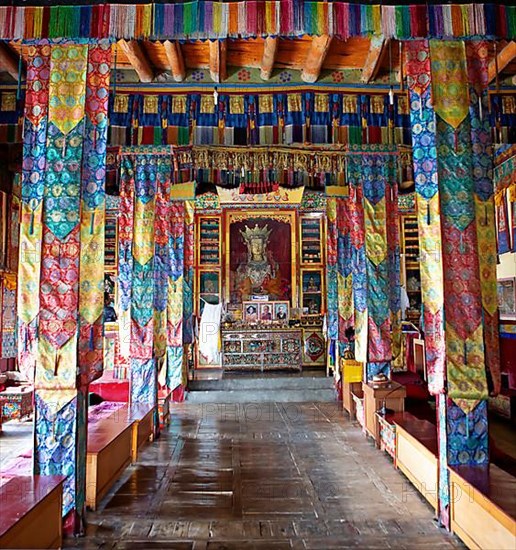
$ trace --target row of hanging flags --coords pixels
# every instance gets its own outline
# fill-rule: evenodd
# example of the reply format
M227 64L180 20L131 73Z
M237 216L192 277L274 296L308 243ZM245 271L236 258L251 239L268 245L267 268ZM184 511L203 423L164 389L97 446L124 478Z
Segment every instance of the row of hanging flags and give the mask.
M170 147L122 149L121 156L119 235L119 274L120 314L119 318L121 354L130 358L130 382L132 402L155 404L157 398L159 369L167 388L173 389L183 383L183 344L193 342L194 202L174 198L171 188L178 183L179 165L178 153Z
M498 251L499 254L510 252L516 252L516 148L513 144L508 150L504 151L497 156L494 170L495 200L497 229Z
M345 39L354 36L383 35L387 38L406 39L434 37L443 38L495 37L511 39L516 37L516 8L510 5L498 4L388 5L292 0L230 2L204 1L128 5L120 4L53 6L42 0L42 6L14 6L0 7L0 39L81 38L148 39L220 39L241 37L318 35L327 34Z
M159 145L163 144L184 145L191 143L198 145L263 145L296 143L331 144L391 143L410 144L410 130L409 107L405 94L397 94L390 99L388 94L349 94L310 91L289 93L284 90L277 93L219 93L215 102L212 94L191 93L165 94L130 94L117 92L110 97L110 144L115 145Z
M327 202L328 236L327 264L328 290L328 338L337 341L342 348L350 345L350 328L354 328L355 360L366 363L366 380L380 373L388 374L393 360L399 355L401 348L400 257L397 189L399 180L398 155L395 148L370 146L352 149L347 158L347 180L349 184L349 198L329 198Z

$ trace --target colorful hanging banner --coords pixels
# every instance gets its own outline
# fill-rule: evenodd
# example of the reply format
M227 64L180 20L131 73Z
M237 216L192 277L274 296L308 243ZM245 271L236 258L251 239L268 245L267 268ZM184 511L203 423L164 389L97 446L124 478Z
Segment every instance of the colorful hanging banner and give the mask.
M478 247L479 272L482 303L482 318L486 366L489 370L492 387L490 393L497 395L501 388L500 359L498 316L497 275L497 247L496 242L492 150L490 121L486 115L488 107L488 87L489 83L488 72L488 43L484 41L469 41L466 45L468 78L470 89L470 101L472 170L475 198L475 211Z
M81 532L85 497L87 399L84 388L90 380L102 374L102 327L103 289L98 280L103 280L103 257L97 248L103 249L103 212L105 196L104 181L108 83L111 45L106 41L95 45L42 42L30 47L27 75L27 96L25 109L18 307L20 320L18 342L21 369L34 375L35 397L35 431L34 472L43 475L65 475L63 498L63 515L74 511L72 523L76 532ZM83 319L98 325L96 331L84 330ZM92 131L97 137L97 147L92 148L90 142ZM97 220L89 214L100 208ZM92 162L95 170L94 177L88 169ZM105 98L99 104L90 98ZM98 77L101 64L104 77ZM89 352L92 344L94 357Z
M480 400L487 399L488 393L485 365L484 343L482 317L482 295L481 291L474 191L475 187L472 172L471 121L469 116L461 122L463 107L459 104L469 97L462 89L468 86L467 82L465 46L450 42L430 42L433 95L442 93L441 84L445 70L444 61L454 77L453 81L457 89L436 110L437 129L436 134L438 176L441 202L441 213L443 253L444 292L448 395L467 413L473 410Z
M327 339L336 341L338 338L338 299L337 248L337 199L333 197L328 197L327 202L327 244L326 267L327 289Z
M445 392L445 359L446 355L444 333L444 286L442 262L440 204L438 181L435 116L432 104L431 74L429 45L427 41L410 41L405 44L407 80L409 85L410 112L412 131L414 177L416 193L420 257L421 286L427 374L429 392L434 395Z

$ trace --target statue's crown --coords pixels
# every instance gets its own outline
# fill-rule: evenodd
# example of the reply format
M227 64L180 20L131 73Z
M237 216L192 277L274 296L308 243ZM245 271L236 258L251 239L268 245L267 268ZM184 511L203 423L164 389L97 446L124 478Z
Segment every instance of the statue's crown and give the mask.
M241 230L240 232L245 241L249 242L254 239L258 239L267 240L272 230L268 229L267 225L261 228L256 224L253 229L248 226L245 227L245 230Z

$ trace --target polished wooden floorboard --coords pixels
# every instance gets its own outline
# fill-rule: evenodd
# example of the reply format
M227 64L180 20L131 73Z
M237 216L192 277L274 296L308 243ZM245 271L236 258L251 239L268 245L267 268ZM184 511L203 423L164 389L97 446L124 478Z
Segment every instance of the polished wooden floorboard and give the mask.
M171 424L158 440L143 450L137 463L130 467L94 513L89 511L86 538L65 540L65 547L89 549L270 549L297 548L301 549L376 548L414 549L463 548L459 540L438 528L432 510L403 475L395 470L387 455L380 452L342 412L337 403L197 405L188 403L173 406Z

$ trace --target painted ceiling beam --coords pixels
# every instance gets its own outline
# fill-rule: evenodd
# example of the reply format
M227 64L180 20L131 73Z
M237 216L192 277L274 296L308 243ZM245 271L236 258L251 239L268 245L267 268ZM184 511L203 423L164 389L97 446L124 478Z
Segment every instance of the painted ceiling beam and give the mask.
M269 80L272 74L279 42L277 37L266 37L264 44L264 48L261 62L260 67L260 75L261 79L265 80Z
M149 83L153 81L154 77L154 72L142 48L138 42L133 40L128 41L121 39L118 44L125 54L129 62L138 75L139 78L142 83Z
M185 80L186 75L184 59L182 53L180 45L177 41L172 41L166 40L163 44L172 75L176 82L181 82Z
M379 36L372 36L368 53L362 70L361 81L363 83L368 83L376 77L381 66L389 45L388 41Z
M301 79L307 83L315 83L318 79L332 39L329 35L323 35L319 36L315 36L313 39L304 64L304 67L301 73Z
M209 64L210 76L213 81L218 83L223 82L226 78L226 56L227 52L226 47L226 41L214 40L216 41L208 41L209 47Z
M14 80L18 81L19 77L19 67L20 69L19 60L15 54L8 45L4 43L0 43L0 69L8 73Z
M489 83L493 81L497 75L497 71L499 75L513 60L516 56L516 42L511 41L499 52L495 59L490 62L488 68L488 79Z

